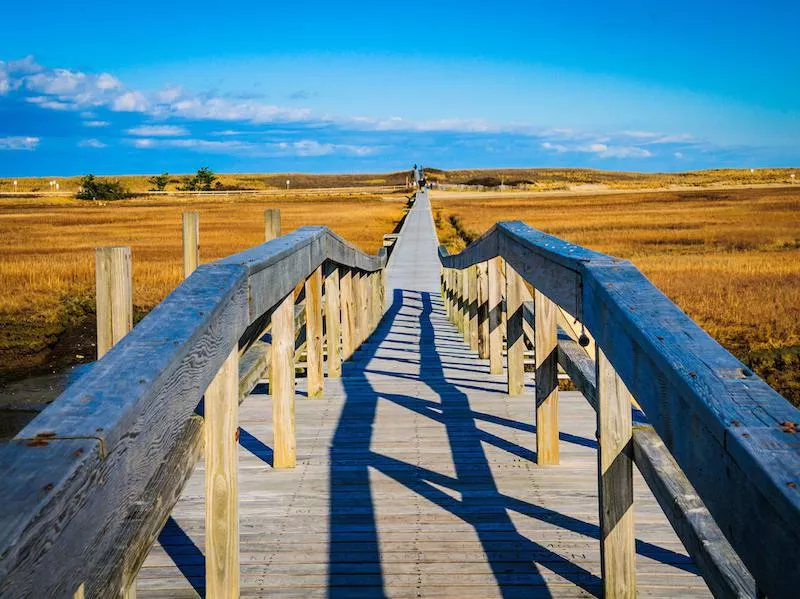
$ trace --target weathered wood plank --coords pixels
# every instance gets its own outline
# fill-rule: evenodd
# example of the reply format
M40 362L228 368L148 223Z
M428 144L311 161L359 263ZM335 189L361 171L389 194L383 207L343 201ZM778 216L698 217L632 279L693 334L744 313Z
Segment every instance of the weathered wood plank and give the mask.
M270 241L281 236L281 214L280 209L269 208L264 211L265 229L265 241Z
M105 247L96 249L96 307L97 329L97 347L98 359L104 355L131 330L133 317L132 302L132 268L131 251L129 247Z
M532 284L572 316L584 322L665 443L766 593L772 597L792 596L782 574L800 557L800 500L800 485L786 484L800 479L800 442L783 432L782 423L800 422L800 412L783 399L691 321L630 264L547 235L518 222L500 223L459 255L439 257L445 267L468 266L500 254ZM757 548L751 541L754 537L770 539ZM707 463L719 463L721 467L710 473ZM755 512L757 518L743 516Z
M340 281L339 268L328 262L328 271L324 281L325 304L325 317L326 339L328 362L328 378L339 378L341 374L341 324L340 301Z
M238 598L239 591L238 441L238 412L239 396L238 391L239 357L238 352L235 348L225 361L206 391L204 398L205 432L205 455L206 541L205 545L206 563L205 571L207 591L210 597L225 597Z
M505 288L502 273L502 258L497 257L490 260L488 264L488 317L490 374L503 374L503 369L502 355L503 351L503 299Z
M476 264L469 267L467 271L469 324L468 328L469 336L469 345L473 351L478 351L479 337L479 319L478 315L479 311L478 300L478 272L479 266Z
M508 394L514 396L524 393L524 360L525 342L523 332L523 292L524 284L523 280L509 264L506 271L506 297L508 318L507 323L507 366Z
M296 463L295 408L295 380L294 357L295 351L294 296L291 294L286 296L281 304L273 313L272 335L273 339L271 364L274 389L270 391L273 399L274 455L274 468L294 468Z
M596 361L598 452L598 478L601 538L600 539L604 597L625 598L634 598L636 594L634 511L633 491L631 398L629 392L601 350L597 348Z
M356 345L355 338L355 316L353 281L353 271L349 268L344 268L341 277L341 307L342 329L342 354L343 360L348 360L352 355L355 350Z
M534 331L536 398L536 447L537 463L545 465L559 464L558 376L557 329L557 306L536 288L534 292L534 314L535 324Z
M701 499L652 427L645 423L638 422L633 428L633 453L634 461L684 546L694 561L698 564L701 574L715 595L719 597L756 597L755 584L752 577L716 524ZM597 404L595 363L578 344L562 332L559 337L559 362L593 408L597 410Z
M323 393L324 373L323 338L322 293L322 266L320 266L306 279L305 286L307 357L307 365L308 391L309 397L318 397Z
M195 211L182 213L182 239L183 261L183 270L184 278L187 278L199 265L199 213Z
M488 262L483 262L477 265L477 284L478 322L478 354L481 359L489 359L489 338L490 334L489 317L489 273Z

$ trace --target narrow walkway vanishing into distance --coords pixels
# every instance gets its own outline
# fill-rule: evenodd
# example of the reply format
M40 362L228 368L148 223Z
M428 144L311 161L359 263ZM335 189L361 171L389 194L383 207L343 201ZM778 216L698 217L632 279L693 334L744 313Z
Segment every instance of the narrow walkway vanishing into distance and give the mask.
M302 378L297 380L297 468L288 470L272 469L271 399L262 384L241 404L239 482L242 597L587 597L600 595L601 582L597 490L596 414L578 392L560 393L560 466L536 465L533 380L522 397L508 396L505 375L489 375L488 361L477 358L445 315L440 290L436 237L427 192L419 194L388 265L387 312L376 331L344 367L342 379L326 379L323 398L307 399ZM204 466L201 460L137 579L138 597L191 597L204 594ZM711 596L706 586L638 472L635 479L636 563L638 595L644 597Z

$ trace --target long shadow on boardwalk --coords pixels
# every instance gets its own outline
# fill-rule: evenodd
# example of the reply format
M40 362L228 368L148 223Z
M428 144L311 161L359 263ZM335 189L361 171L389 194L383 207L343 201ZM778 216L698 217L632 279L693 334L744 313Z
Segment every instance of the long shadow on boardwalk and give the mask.
M540 596L550 594L537 566L538 562L591 594L600 595L601 581L589 571L519 533L509 515L508 509L594 539L600 538L597 525L502 494L498 489L482 444L489 443L526 459L535 460L535 452L479 429L476 422L482 420L535 432L533 425L472 411L466 393L444 377L444 365L437 350L437 334L431 316L444 320L439 298L433 299L429 293L396 290L391 308L367 346L345 370L343 381L347 396L331 447L330 498L329 597L385 597L385 593L375 509L369 478L369 468L379 471L472 526L483 548L487 561L503 597L529 596L534 588ZM441 423L445 428L455 468L455 478L373 452L370 448L377 407L379 399L392 402ZM441 403L406 395L378 392L370 384L364 367L390 332L396 335L391 323L403 312L401 319L409 321L404 310L419 310L418 322L420 363L425 365L417 376L439 396ZM694 572L695 568L683 555L637 540L637 551L657 560ZM595 441L572 435L563 435L561 440L595 448ZM416 375L382 372L403 380ZM453 498L439 487L451 489L460 495L461 499ZM351 553L354 546L358 546L358 557Z

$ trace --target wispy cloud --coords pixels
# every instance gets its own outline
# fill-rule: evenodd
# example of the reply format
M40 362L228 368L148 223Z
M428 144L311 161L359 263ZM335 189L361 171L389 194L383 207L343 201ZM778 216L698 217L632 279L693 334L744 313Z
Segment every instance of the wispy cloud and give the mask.
M99 120L91 120L87 121L83 121L83 126L95 128L107 127L111 124L109 121Z
M90 139L86 139L82 140L78 143L78 147L85 148L101 149L106 147L108 145L95 138Z
M36 149L40 141L40 138L27 136L26 137L18 136L11 136L9 137L0 137L0 150L16 150L31 151Z
M189 131L185 127L169 125L141 125L127 130L127 133L133 135L143 137L177 137L189 135Z

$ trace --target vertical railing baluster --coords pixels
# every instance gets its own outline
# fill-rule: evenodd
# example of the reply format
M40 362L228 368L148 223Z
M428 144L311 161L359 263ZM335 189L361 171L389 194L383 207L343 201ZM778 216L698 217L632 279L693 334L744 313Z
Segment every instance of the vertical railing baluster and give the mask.
M525 342L523 324L524 282L521 276L511 267L507 265L506 280L507 324L507 362L508 394L514 396L524 393L524 362Z
M635 567L635 548L632 452L632 418L631 395L615 370L598 346L596 352L597 425L599 450L598 455L601 561L604 596L616 599L636 598Z
M325 278L325 320L328 367L328 378L339 378L341 374L341 362L340 343L341 332L340 295L340 284L339 269L335 264L329 263L327 274Z
M534 293L534 325L535 377L537 464L559 464L558 394L557 306L537 289Z
M474 351L478 351L479 336L478 309L478 264L467 267L468 277L468 285L469 293L468 298L469 320L469 340L470 348Z
M478 312L478 354L480 359L489 359L489 338L490 334L489 319L489 287L488 262L482 262L477 265L477 286L478 296L477 300Z
M205 462L205 486L206 508L205 526L206 592L209 597L228 597L235 598L239 596L239 532L238 509L238 404L239 360L238 347L235 346L205 392L204 400Z
M296 462L295 419L295 365L294 361L295 347L294 293L289 293L274 310L272 316L272 373L274 389L271 391L273 406L274 452L274 468L293 468Z
M343 360L348 360L352 355L355 349L355 327L353 297L354 293L353 286L353 269L347 267L343 267L340 280L341 294L342 345L342 356Z
M319 266L307 279L305 283L305 307L306 329L307 365L308 398L318 397L323 394L324 376L322 305L322 266Z
M469 344L470 342L470 321L471 317L470 312L470 295L469 291L470 267L465 267L467 268L460 269L461 281L462 317L462 335L465 342Z
M501 266L502 258L496 257L488 261L488 312L489 348L490 374L503 374L502 354L503 350L503 334L502 325L503 293L501 274Z

